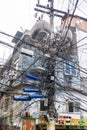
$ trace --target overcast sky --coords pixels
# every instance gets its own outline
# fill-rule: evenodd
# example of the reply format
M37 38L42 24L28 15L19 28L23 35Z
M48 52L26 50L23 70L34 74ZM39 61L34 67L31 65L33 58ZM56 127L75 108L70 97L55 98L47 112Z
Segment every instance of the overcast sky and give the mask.
M34 24L36 20L34 16L36 12L34 11L35 5L37 2L37 0L0 0L0 31L2 31L6 33L10 34L14 36L17 30L22 31L26 30L24 29L28 29L30 30ZM54 6L55 8L60 10L67 11L69 7L70 11L71 14L74 8L74 5L76 1L77 0L54 0ZM79 3L76 11L75 14L80 15L84 17L87 17L87 12L86 14L87 6L87 0L79 0ZM6 47L2 47L2 45L0 45L0 58L4 58L3 57L6 59L9 55L11 53L11 49ZM8 37L4 35L1 35L0 33L0 40L4 40L6 43L6 41L10 43L11 41L12 40ZM44 5L47 5L48 1L49 0L40 0L40 3ZM60 18L56 18L55 21L56 21L55 23L55 27L59 25L60 21ZM49 17L49 16L45 14L44 15L43 19L44 19L48 20L49 23ZM38 16L42 14L38 13ZM80 57L81 59L83 58L81 57Z

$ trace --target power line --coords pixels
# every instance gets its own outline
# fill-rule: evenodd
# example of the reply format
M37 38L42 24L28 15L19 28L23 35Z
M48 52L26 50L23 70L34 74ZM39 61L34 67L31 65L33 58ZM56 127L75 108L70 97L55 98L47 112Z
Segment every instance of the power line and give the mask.
M58 51L62 52L66 50L66 49L70 49L69 48L74 46L78 44L77 43L81 42L82 41L87 38L87 36L86 36L82 38L81 39L74 43L69 47L67 47ZM79 47L74 47L77 48ZM64 46L64 45L63 44L63 46Z
M87 39L87 36L82 38L81 39L72 45L73 46L78 43L85 39L86 37ZM1 33L8 36L16 38L16 37L13 36L9 34L2 32L0 32ZM18 37L17 40L19 40L23 42L24 42L24 41L19 39ZM66 48L63 50L61 51L64 51L66 49L68 49ZM25 42L25 43L26 43L27 42ZM31 45L32 47L32 44ZM17 48L18 50L18 47Z
M64 37L62 41L62 44L59 46L61 47L64 43L65 40L70 27L73 17L74 14L77 7L77 5L79 1L80 0L77 0L75 4L75 7L71 15L71 16L67 29ZM67 16L68 16L68 15L67 14ZM61 48L59 48L59 49L60 49Z
M85 68L83 68L81 69L76 67L77 70L79 70L84 73L87 74L86 71L81 70ZM0 84L4 86L6 85L8 87L10 86L2 83ZM66 61L62 61L64 63L68 63ZM54 60L54 58L51 58L51 60ZM73 65L69 65L71 64L68 65L73 67ZM20 78L22 75L21 73ZM61 57L62 59L64 58L62 57ZM15 79L18 80L18 78ZM34 63L33 62L33 64L34 64ZM76 63L76 65L77 65L77 64ZM32 65L31 64L31 66L32 66ZM30 66L29 67L30 69Z
M11 48L16 48L14 46L10 45L10 44L0 40L0 44L2 44ZM18 49L18 48L17 47L17 49Z
M87 3L87 0L82 0L86 3Z
M84 12L77 6L77 9L81 11L83 14L87 16L87 14ZM72 5L75 6L74 3L69 0ZM86 0L82 0L82 2L84 1Z

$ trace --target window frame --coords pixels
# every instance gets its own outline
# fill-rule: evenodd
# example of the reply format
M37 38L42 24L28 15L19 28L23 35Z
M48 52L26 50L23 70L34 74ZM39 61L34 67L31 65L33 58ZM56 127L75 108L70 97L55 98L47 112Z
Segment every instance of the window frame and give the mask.
M78 102L68 102L68 106L69 112L80 112L80 103ZM71 106L69 105L72 104ZM70 109L71 109L71 110L70 111Z
M69 75L69 76L73 75L76 76L77 74L76 66L75 62L71 62L68 61L64 62L64 71L65 75Z

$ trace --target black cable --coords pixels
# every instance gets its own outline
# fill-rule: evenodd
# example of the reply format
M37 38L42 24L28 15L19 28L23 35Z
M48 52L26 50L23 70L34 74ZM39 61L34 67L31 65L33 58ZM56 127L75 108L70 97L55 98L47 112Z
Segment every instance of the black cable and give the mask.
M0 32L1 33L8 36L13 37L13 36L3 32ZM14 38L23 42L25 41L19 39L15 37ZM24 74L25 72L23 72L20 76ZM27 68L27 70L26 71L30 68L31 67ZM16 49L20 49L18 48L16 48ZM14 48L15 50L15 46ZM2 43L3 43L3 42L2 41ZM7 45L7 44L6 43L6 45ZM36 61L37 61L37 60L36 59ZM18 78L19 78L19 77L18 76Z
M68 25L67 30L64 37L62 41L62 44L59 46L61 47L64 43L65 40L70 27L73 17L74 14L77 7L77 5L79 1L80 0L77 0L75 4L75 7L72 14ZM60 49L61 48L59 48L59 49Z
M63 63L68 63L64 61L63 61ZM79 70L81 69L77 68L75 68ZM6 85L4 84L0 83L3 85ZM9 85L6 86L9 87ZM72 66L74 65L69 65ZM86 71L85 73L87 74ZM82 72L84 72L83 70Z
M28 107L28 106L27 105L27 107ZM84 108L84 110L85 110L85 109Z
M84 47L83 46L87 45L87 43L82 44L84 45L80 45L76 48Z
M28 107L37 102L41 100L36 100L38 101L35 101L30 104L22 110L21 112L13 116L19 116L21 118L20 114L27 109L27 107ZM8 116L2 117L2 120L7 118L11 116L10 115Z
M87 74L87 71L85 70L86 69L78 65L78 64L75 64L76 66L79 66L74 68L76 68L76 70L79 70L80 72L83 72L84 74ZM68 60L67 58L64 58L64 57L60 56L60 58L64 60L63 63L66 63L69 64L69 66L73 67L73 65L71 65L69 63L67 63L67 61L70 62L74 63L74 62L72 62L71 60ZM79 68L78 68L79 67Z
M71 98L77 101L77 100L83 103L87 106L87 101L85 99L81 99L81 97L82 95L79 96L80 97L76 96L74 93L71 93L71 92L66 92L69 95L70 98L71 96L74 97L74 98ZM75 99L74 98L75 98Z
M23 42L25 41L21 40L20 39L13 36L9 34L2 32L0 32L1 33L8 36L12 37ZM87 38L87 36L83 38L76 42L74 45L79 42L86 38ZM31 44L31 46L32 46L32 45ZM18 49L18 48L17 47L17 49ZM66 49L67 49L67 48L66 47Z
M68 97L71 97L72 94L72 98L73 97L74 97L78 99L78 101L80 101L87 105L87 101L83 99L79 99L82 97L79 97L79 98L74 95L73 96L72 93L69 91L69 94L67 88L65 91L65 87L62 86L62 87L59 88L61 89L57 88L56 87L56 92L58 90L59 91L63 91L64 89L64 93L68 93L67 94L71 96ZM51 96L52 95L49 96L48 94L49 99ZM72 90L71 89L71 91L72 91ZM82 93L81 92L81 94L82 94ZM87 94L86 93L86 95L87 95ZM75 99L74 98L74 100L75 100ZM77 101L77 100L76 99L76 101ZM58 102L59 102L59 101L58 100Z
M36 59L25 71L20 74L17 78L18 79L28 71L31 67L33 65L42 57L40 57ZM17 80L12 80L15 81Z
M0 32L0 33L9 37L11 37L23 43L25 43L35 47L38 48L39 48L39 47L33 44L29 44L30 43L26 42L23 40L15 36L10 35L10 34L4 32ZM34 40L30 38L31 41L34 42L38 43L38 41L36 40ZM7 44L9 47L9 43L6 43L5 41L5 43L2 41L1 40L2 44ZM15 47L17 50L19 48L16 48L17 46L16 44ZM41 42L41 41L40 40L40 42ZM13 47L12 46L12 48L13 48Z
M87 14L84 12L77 6L77 9L81 11L84 15L86 15L87 18ZM73 2L70 1L70 3L74 6L75 6ZM82 1L83 3L83 1L87 2L87 1L83 0Z
M11 112L14 114L20 112L21 108L19 111L19 107L22 108L22 106L20 106L24 104L21 104L19 105L18 103L18 107L17 107L13 110L16 112ZM9 111L9 109L13 109L13 107L12 103L8 105L8 110L4 110L6 111ZM5 109L5 106L2 106L2 109ZM7 115L7 114L6 112L3 116ZM20 101L20 103L21 103L21 102ZM11 107L10 108L10 106L11 106ZM9 115L10 115L10 114L9 113Z
M57 89L67 91L73 91L81 94L87 96L87 93L83 92L80 90L74 88L66 87L68 86L63 86L57 82L54 83L56 84L61 87Z
M62 62L66 64L67 63L69 66L74 67L74 66L68 63L67 63L67 61L71 63L75 63L75 69L80 71L80 72L83 72L84 74L87 74L87 70L84 68L80 66L74 62L72 62L72 60L68 60L68 59L61 56L58 57L64 60L63 61L58 61L58 62ZM77 68L76 66L78 66ZM78 68L78 67L80 67Z
M82 38L82 39L77 42L79 42L85 38ZM9 37L9 34L8 35Z
M77 70L80 70L78 71L85 73L83 74L87 74L87 70L84 70L86 69L80 66L74 62L71 61L73 60L68 60L69 59L62 57L64 56L58 56L58 58L60 58L64 61L58 61L58 63L61 62L66 63L70 66L73 67L74 67L74 66L68 63L67 62L67 61L70 62L75 63L76 66L79 66L74 68ZM55 59L51 57L50 59L56 61L58 60L55 60ZM55 62L52 63L55 64ZM79 68L78 69L78 67L79 67Z
M73 45L78 45L76 44L82 41L87 38L87 36L86 36L82 38L81 39L74 43L69 47L67 47L61 50L58 51L61 52L62 52L66 50L67 49L71 49L69 48L75 46Z
M6 84L1 84L4 85ZM9 86L8 85L8 87L9 87Z
M57 90L61 91L61 90L64 90L65 94L67 90L65 91L65 88L62 86L62 88L59 89L59 88L56 88L55 91ZM48 95L47 97L51 98L52 95L49 96L48 94L45 94ZM50 106L53 102L50 103ZM51 86L50 86L50 90L51 90ZM52 85L53 86L53 85ZM53 87L54 88L54 87ZM49 90L48 90L49 91ZM72 90L71 91L72 91Z
M82 0L85 1L87 4L87 1L86 0Z
M87 36L82 38L72 45L73 46L78 43L87 38ZM79 66L77 67L80 67L80 69L77 69L81 71L81 67L82 69L82 71L86 69L80 66L77 64L75 64ZM58 56L61 58L62 58L62 59L67 61L68 59L61 56L62 57ZM64 51L66 49L70 48L68 47L63 50ZM53 54L56 55L57 51L56 53ZM61 52L63 51L58 51ZM69 61L70 61L70 60L69 59ZM71 62L72 62L72 61L71 60ZM84 72L83 71L83 73L84 73Z
M27 69L23 72L14 80L13 81L13 82L16 81L23 75L28 71L26 70L29 70L31 66L35 64L41 57L40 57L36 59ZM10 86L11 89L11 85L7 85L8 88ZM2 83L2 85L3 85L3 84Z
M78 43L87 38L87 36L86 36L82 38L78 41L72 45L71 46L71 47ZM75 64L79 66L78 67L82 68L78 70L82 71L81 70L81 69L86 70L86 69L82 67L77 64ZM62 58L65 60L67 60L67 58L61 57ZM69 49L69 47L68 47L63 50L64 51L65 49ZM71 62L72 62L72 61L71 60ZM83 71L83 73L84 73L84 72Z
M0 44L4 44L2 45L7 46L11 48L15 48L15 46L13 46L6 42L0 40ZM17 49L18 49L18 48L17 47Z
M59 89L56 85L57 89L62 90L66 91L64 90L68 91L72 91L72 90L81 94L87 96L87 92L86 94L85 92L74 88L69 88L71 87L64 86L55 81L55 85L56 83L59 87ZM58 80L56 76L55 78L57 80Z
M79 108L79 109L84 111L87 112L87 109L82 108L75 105L72 106L78 108ZM61 102L63 101L59 102L64 105L67 103L65 102ZM53 101L58 103L60 103L56 100Z
M85 109L84 108L84 110L85 110Z
M68 83L70 81L70 83L72 83L76 85L80 85L74 81L71 81L68 79L68 80L64 78L60 77L59 76L57 80L65 80L63 81ZM65 74L65 76L66 76L66 75ZM68 77L69 77L69 76L68 75Z
M0 84L4 86L9 87L9 85L2 83L0 83ZM1 85L0 87L1 89Z

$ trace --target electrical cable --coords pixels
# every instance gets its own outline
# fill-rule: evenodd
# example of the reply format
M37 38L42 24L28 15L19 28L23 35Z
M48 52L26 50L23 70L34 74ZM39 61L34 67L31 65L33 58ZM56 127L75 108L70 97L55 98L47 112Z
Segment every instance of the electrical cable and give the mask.
M78 65L80 65L75 63L76 66L78 66L78 67L76 67L76 70L79 70L80 72L83 72L84 74L87 74L86 72L87 72L87 70L84 68ZM68 59L61 56L60 58L62 58L64 61L61 61L62 62L66 64L67 63L69 66L73 67L74 66L67 63L67 60L68 60L68 62L72 62L72 60L68 60ZM60 61L57 61L60 62ZM78 67L80 67L78 68ZM74 63L74 62L73 63Z
M3 32L0 32L1 33L8 36L13 37L12 35L7 34ZM20 40L20 39L17 38L17 40ZM24 41L21 40L23 43ZM14 38L16 38L15 36ZM7 45L7 44L6 43L6 45ZM17 47L17 49L18 49L18 48Z
M85 110L85 109L84 108L84 110Z
M87 37L85 37L81 39L77 42L79 42L84 39L87 38ZM9 35L9 34L8 33L8 35ZM75 44L76 44L76 43L75 42Z
M86 101L86 106L87 105L87 101L85 99L84 102L85 101L84 103L83 101L83 99L82 101L79 97L78 100L79 101L81 101L82 102L85 104L85 103ZM72 93L71 95L70 91L69 94L64 90L64 93L67 93L69 95L70 94L69 98L70 96L71 98ZM75 97L75 95L72 96L73 97ZM59 89L58 88L58 90L59 90ZM76 98L77 98L77 97L76 96ZM75 102L75 99L74 100ZM77 101L77 100L76 99L76 101ZM58 102L59 102L59 101L58 100Z
M61 89L61 88L60 87L60 89ZM56 88L56 90L57 90L57 89ZM65 93L65 90L64 91ZM50 96L51 96L51 95L50 94ZM51 104L50 103L50 105L51 105Z
M86 112L87 112L87 109L82 108L75 105L72 106L72 105L69 106L75 107ZM63 101L59 102L64 105L67 103L65 102L61 102ZM59 103L57 100L54 100L54 102L58 102Z
M87 36L86 36L82 38L81 39L74 43L69 47L64 48L63 50L59 50L59 52L62 52L66 50L66 49L70 49L68 48L75 46L73 45L78 45L76 44L82 41L87 38Z
M87 1L85 0L83 0L83 1L87 3Z
M6 42L0 40L0 44L4 44L2 45L7 46L11 48L15 48L15 47ZM19 49L18 47L17 49Z
M25 74L28 69L29 71L29 68L37 62L41 57L40 57L36 59L27 69L23 72L14 80L13 81L13 82L17 80L19 79L17 78L19 78L24 74ZM3 84L2 83L2 85L3 85ZM10 85L10 87L11 87L11 86Z
M74 100L78 101L76 100L80 101L81 104L81 102L84 103L87 107L87 102L84 98L83 100L81 96L83 95L79 95L79 97L73 93L69 92L70 93L66 92L69 96L70 97L71 96L75 98ZM84 95L84 97L85 97L85 96Z
M83 74L87 74L87 70L86 72L85 68L82 67L77 64L74 64L78 66L77 68L76 66L76 70L80 70L78 71L85 73ZM72 61L67 59L61 56L59 57L64 60L63 63L67 63L68 65L73 67L73 65L68 64L67 61L68 60L68 62L72 62ZM74 62L73 61L73 63L74 63ZM78 67L79 67L79 68L78 69Z
M78 43L86 38L87 38L87 36L80 39L80 40L75 43L74 44L74 45ZM86 69L80 66L79 67L85 70ZM63 56L62 58L64 59ZM66 58L65 60L67 60ZM66 49L67 49L67 48L66 47ZM64 51L64 50L63 49L63 51ZM55 52L55 54L56 54L56 53Z
M30 104L29 105L29 106L25 107L23 111L22 109L21 114L24 110L25 112L25 109L35 103L39 101L40 100L36 101L35 101ZM19 113L17 114L13 116L19 116L21 118L20 114ZM6 116L3 118L1 119L5 119L11 116Z
M60 48L64 43L65 40L70 27L73 17L74 14L78 4L79 0L76 0L75 7L72 14L68 25L67 30L64 37L62 41L62 45L61 43Z
M81 94L87 96L87 93L83 92L80 90L74 88L66 87L68 86L63 86L60 84L56 82L55 85L56 83L59 87L60 86L62 87L57 89L62 90L66 91L64 90L69 91L73 91Z
M63 50L61 51L64 51L66 49L68 49L66 48ZM71 46L73 46L72 44ZM80 41L79 40L79 42L80 42Z
M78 43L87 38L87 36L82 38L81 39L72 45L73 46ZM84 70L86 69L80 66L78 67L82 68ZM61 57L65 60L66 60L68 59ZM66 49L67 49L69 48L65 48L63 51ZM78 65L78 64L77 63L77 65Z
M82 44L84 45L80 45L76 48L84 47L83 46L87 45L87 43Z
M66 63L65 61L64 63ZM4 83L3 85L5 85ZM71 65L70 64L70 66L71 66Z
M14 113L12 112L14 115L15 113L19 113L21 109L22 106L21 106L21 104L20 105L18 105L18 107L16 106L14 110ZM8 106L8 111L9 111L9 109L13 109L13 106L12 103L10 104L12 107L9 108L9 106ZM5 113L3 116L7 115L7 113ZM2 108L5 109L5 106ZM23 105L23 104L22 104ZM6 110L7 111L7 110ZM9 115L10 115L10 114Z
M87 94L87 93L85 93L77 89L71 88L64 86L60 85L59 83L55 82L55 83L62 88L58 89L60 88L57 89L62 90L66 91L64 90L68 91L66 90L72 91L72 90L76 92L81 93L81 94L86 96ZM56 77L55 76L55 78L56 78ZM57 78L57 80L58 80L58 79Z
M77 6L77 9L80 11L87 17L87 14L84 12ZM74 6L75 6L73 2L72 4L71 0L70 3ZM84 1L86 0L82 0L82 2Z

